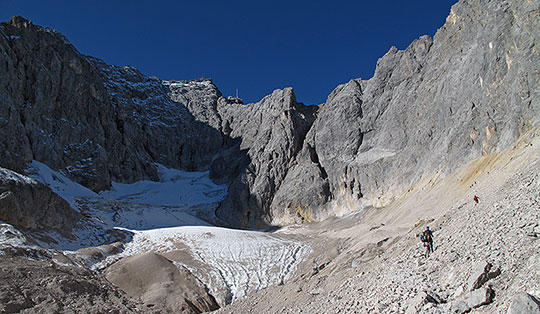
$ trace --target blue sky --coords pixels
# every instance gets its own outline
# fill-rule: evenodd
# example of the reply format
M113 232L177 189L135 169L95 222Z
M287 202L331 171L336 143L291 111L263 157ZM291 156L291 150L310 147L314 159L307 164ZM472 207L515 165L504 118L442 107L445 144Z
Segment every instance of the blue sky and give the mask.
M246 102L255 102L276 89L290 86L294 88L298 101L308 104L321 104L336 86L353 78L371 78L377 61L393 45L403 50L415 39L425 34L432 35L442 26L456 0L364 1L292 1L277 0L271 1L181 1L152 1L134 0L130 1L16 0L0 0L0 20L5 21L18 14L31 20L36 24L56 29L65 35L80 52L103 59L111 64L136 66L144 73L166 79L193 79L203 77L211 77L225 96L234 95L238 88L240 97Z

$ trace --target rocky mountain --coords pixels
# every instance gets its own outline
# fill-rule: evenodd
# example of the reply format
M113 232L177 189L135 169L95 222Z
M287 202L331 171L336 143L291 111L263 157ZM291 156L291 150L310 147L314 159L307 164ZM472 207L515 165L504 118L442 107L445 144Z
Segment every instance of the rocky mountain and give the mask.
M426 314L467 313L515 313L530 314L539 312L540 270L538 244L540 232L540 177L537 170L540 165L540 129L536 127L519 138L517 143L500 152L481 157L464 165L457 171L441 180L426 182L383 209L372 208L348 217L326 219L323 223L313 224L303 231L314 238L314 252L294 278L285 284L264 289L217 311L217 313L418 313ZM435 251L427 257L418 236L428 225L433 232ZM473 195L480 197L475 203Z
M122 182L131 182L143 179L157 179L156 163L191 170L208 169L211 158L221 146L222 135L205 122L199 122L189 111L185 103L191 107L201 107L201 119L210 113L203 108L215 106L220 93L210 80L187 82L167 82L145 76L134 68L110 66L97 59L81 55L62 35L52 30L35 25L19 16L0 26L3 73L0 85L2 98L1 107L2 131L5 135L1 141L2 151L1 166L21 172L31 160L38 160L55 169L60 169L78 182L96 191L108 188L112 180Z
M423 35L402 52L393 46L378 62L374 76L368 80L354 79L337 87L321 106L306 106L298 102L291 87L276 91L254 104L243 104L239 98L224 97L210 79L168 81L146 75L132 67L110 65L99 59L80 54L63 35L18 16L0 25L0 155L0 236L2 276L11 288L14 276L24 281L24 288L2 291L2 311L67 310L73 307L90 311L143 312L175 311L196 312L213 310L233 300L233 290L252 294L250 282L262 287L281 282L221 311L225 313L326 312L412 313L519 312L538 303L538 255L535 251L538 234L538 144L540 60L540 1L463 0L454 5L446 21L433 38ZM106 198L98 191L143 180L163 180L186 189L196 184L206 203L192 202L187 191L185 204L141 203L126 189L122 201ZM149 217L161 209L179 222L187 216L196 232L164 231L158 242L154 232L117 231L121 220L147 227L136 218L154 219L159 226L163 217ZM69 253L42 247L52 232L68 239L74 227L107 240L106 246L84 247ZM256 257L263 238L269 240L265 249L280 252L281 267L273 267L278 281L262 280L260 266L238 261L248 247ZM50 188L26 176L31 162L48 171L58 190L75 181L90 189L66 202ZM286 229L288 235L243 232L230 247L224 230L199 231L207 222L240 228L259 228L307 223ZM435 230L438 243L430 259L423 258L415 235L429 223ZM46 294L33 286L29 274L34 274L55 293ZM104 280L109 280L147 307L135 305ZM98 264L105 277L75 268ZM211 187L208 178L229 188L225 197L218 197L226 188ZM209 172L191 176L168 168ZM198 249L223 249L210 258ZM138 272L139 267L159 267L157 273ZM189 215L197 209L206 222ZM299 267L298 276L291 279L291 267ZM222 263L215 273L210 260ZM480 203L470 203L475 194L480 194ZM224 284L208 289L209 282ZM160 252L148 253L147 245ZM23 257L40 260L29 263Z
M353 80L338 87L320 107L307 107L297 102L291 89L279 90L255 104L243 105L240 100L224 97L210 80L166 81L144 75L132 67L111 66L96 58L81 55L61 34L17 17L1 25L1 56L5 71L1 82L3 131L1 165L21 172L33 158L65 172L80 183L95 190L107 189L111 181L126 182L157 178L155 163L187 170L210 170L213 179L230 184L230 194L216 212L224 223L236 227L282 225L303 221L312 222L371 206L383 207L423 179L447 175L467 161L506 147L537 122L539 114L538 91L538 24L535 14L536 2L495 2L473 1L454 5L445 25L431 38L424 35L403 51L393 48L379 60L374 77L368 80Z
M327 217L369 206L380 207L387 205L423 179L447 175L468 161L505 148L539 122L540 110L538 97L540 55L536 47L540 39L537 11L539 6L536 1L462 1L455 5L445 23L433 38L424 36L416 40L404 52L392 47L378 62L374 77L368 80L353 80L336 88L322 107L314 124L307 136L302 151L274 199L271 209L272 213L288 212L300 216L296 220L318 221ZM277 222L288 222L287 215L273 215Z

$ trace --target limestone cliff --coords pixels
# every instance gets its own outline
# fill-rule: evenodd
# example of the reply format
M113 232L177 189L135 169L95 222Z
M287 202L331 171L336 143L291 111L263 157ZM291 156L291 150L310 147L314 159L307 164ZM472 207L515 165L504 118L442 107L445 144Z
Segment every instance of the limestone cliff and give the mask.
M446 22L433 38L422 36L402 52L393 47L378 62L374 77L368 80L353 80L336 88L322 107L317 119L308 134L300 154L274 198L271 210L276 223L306 220L316 220L369 206L384 206L423 179L446 175L465 163L484 154L503 149L539 122L540 112L539 90L540 54L537 49L540 40L539 3L535 1L477 1L462 1L454 5Z

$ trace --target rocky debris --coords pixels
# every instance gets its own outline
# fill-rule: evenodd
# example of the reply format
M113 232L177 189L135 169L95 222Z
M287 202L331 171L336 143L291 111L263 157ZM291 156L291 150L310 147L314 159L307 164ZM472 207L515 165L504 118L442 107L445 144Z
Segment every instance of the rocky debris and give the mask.
M511 303L506 314L540 314L540 300L534 296L524 292L518 294L513 298Z
M145 313L145 309L140 307L122 292L117 289L101 276L83 268L63 266L48 262L33 261L25 258L4 257L0 256L0 313L107 313Z
M160 254L149 252L137 256L127 257L107 268L105 277L132 297L140 299L146 306L158 311L170 313L200 313L215 310L219 307L214 298L209 294L207 290L190 272L175 265L169 260Z
M467 285L469 292L479 288L490 279L497 277L501 272L499 268L492 269L493 265L490 263L485 261L477 262L473 268L471 276L469 278Z
M533 130L535 137L516 144L516 149L496 154L498 166L487 170L484 177L475 176L474 191L461 179L469 176L469 172L443 179L441 188L434 186L428 191L436 201L438 215L427 210L434 205L431 198L421 202L423 191L404 196L413 203L401 199L408 207L396 207L419 215L404 227L392 227L393 222L399 226L405 221L395 207L368 210L353 216L336 218L311 226L321 236L345 240L339 254L314 275L311 267L304 269L299 276L278 287L270 287L220 309L218 313L404 313L410 308L422 313L506 313L514 296L521 291L540 291L540 257L536 238L527 237L528 230L540 219L540 174L536 170L540 165L537 147L540 140L537 131ZM482 275L486 267L485 260L501 270L500 274L469 294L468 287L469 279ZM423 249L416 235L428 224L434 233L435 251L427 258L423 257ZM359 256L369 244L393 235L374 256L364 259ZM425 291L438 295L445 303L426 302ZM325 243L319 254L324 256L331 246ZM472 199L473 192L483 198L477 205ZM476 276L471 274L476 264L480 270ZM451 202L441 201L450 193ZM455 183L467 185L465 189L458 188ZM492 266L486 273L494 272L496 267ZM484 157L480 161L488 162L490 157ZM383 227L373 229L383 223Z
M88 268L93 265L100 261L104 260L108 256L120 253L124 248L124 243L120 242L113 242L115 243L101 245L96 247L92 247L82 248L74 252L67 252L71 260L75 262L78 265Z
M4 168L0 168L0 220L21 228L35 231L53 229L67 236L69 235L73 226L78 222L81 217L79 213L73 210L67 202L55 193L48 187L34 180Z

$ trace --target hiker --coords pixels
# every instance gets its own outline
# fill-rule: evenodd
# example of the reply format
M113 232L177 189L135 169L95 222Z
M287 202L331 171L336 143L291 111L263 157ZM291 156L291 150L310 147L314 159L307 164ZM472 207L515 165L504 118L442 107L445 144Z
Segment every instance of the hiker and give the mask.
M423 234L419 234L418 236L419 236L422 243L426 251L425 252L425 257L427 258L429 255L429 245L426 239Z
M433 234L429 227L426 227L426 229L422 234L423 237L425 242L424 243L427 248L426 251L426 258L431 253L434 251L433 246Z
M477 204L479 201L479 197L478 199L477 195L474 195L473 199Z

